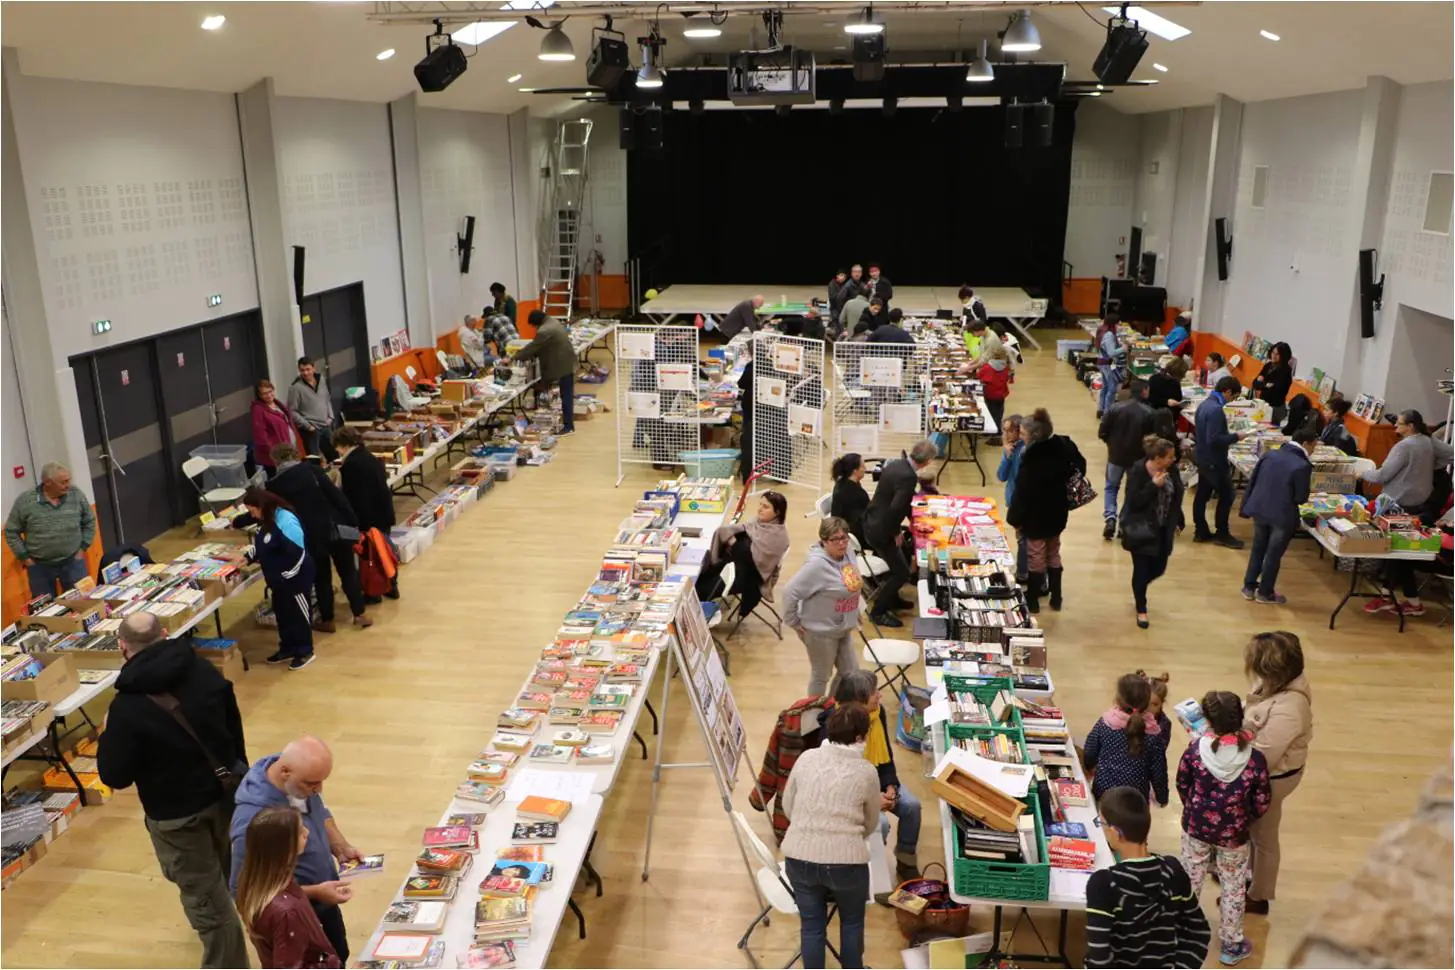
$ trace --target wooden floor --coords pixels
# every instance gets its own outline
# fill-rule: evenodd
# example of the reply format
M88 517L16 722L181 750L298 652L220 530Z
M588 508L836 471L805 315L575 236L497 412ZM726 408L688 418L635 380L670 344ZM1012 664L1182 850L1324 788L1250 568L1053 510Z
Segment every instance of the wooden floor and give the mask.
M362 946L418 849L420 828L432 824L562 615L586 588L613 528L654 473L643 466L615 489L614 414L583 421L556 461L500 485L402 573L403 600L374 608L375 627L318 637L319 661L300 674L256 664L237 687L253 759L306 731L331 742L337 765L324 793L344 833L363 850L388 854L388 875L361 880L346 912L352 944ZM1167 575L1151 590L1152 629L1134 627L1127 554L1100 538L1101 518L1092 507L1077 513L1065 537L1066 609L1045 614L1060 704L1082 734L1107 705L1116 676L1139 667L1171 671L1174 700L1216 687L1245 692L1240 656L1250 633L1269 628L1293 629L1304 641L1318 724L1306 779L1285 812L1283 876L1271 918L1249 917L1246 930L1258 948L1250 966L1281 966L1330 887L1352 871L1381 827L1410 812L1424 779L1451 756L1451 639L1433 611L1400 636L1389 617L1367 618L1354 605L1329 632L1328 615L1347 582L1305 542L1294 545L1281 573L1286 608L1254 606L1239 596L1243 554L1180 542ZM644 825L652 787L648 762L626 764L603 815L594 860L605 881L605 896L578 895L590 936L581 942L568 914L550 960L554 967L745 967L735 943L755 913L754 897L709 775L684 768L665 777L650 882L641 880ZM201 950L152 854L134 793L123 791L104 807L86 810L43 860L3 894L3 964L16 967L195 967ZM734 692L744 715L755 766L780 709L802 694L809 668L797 640L780 642L752 620L732 642ZM1106 456L1096 442L1092 398L1046 350L1020 368L1008 411L1049 406L1058 431L1075 437L1099 476ZM870 907L867 960L876 967L898 966L900 941L891 911ZM665 725L668 760L698 760L701 742L679 691ZM777 918L753 937L763 965L786 964L796 946L797 921ZM790 488L790 576L815 536L803 514L817 495ZM273 647L238 606L228 607L229 630L258 661ZM1180 821L1175 808L1156 817L1153 849L1176 853ZM974 467L956 464L943 477L947 491L982 493ZM920 861L941 858L937 814L927 810ZM897 748L901 777L928 803L915 757ZM767 839L768 821L747 807L745 778L734 799ZM192 544L185 536L153 546L163 556ZM1073 952L1080 951L1080 920L1072 920ZM1203 903L1214 914L1216 886L1208 886ZM994 494L994 449L984 448ZM1036 945L1028 931L1016 940L1020 949Z

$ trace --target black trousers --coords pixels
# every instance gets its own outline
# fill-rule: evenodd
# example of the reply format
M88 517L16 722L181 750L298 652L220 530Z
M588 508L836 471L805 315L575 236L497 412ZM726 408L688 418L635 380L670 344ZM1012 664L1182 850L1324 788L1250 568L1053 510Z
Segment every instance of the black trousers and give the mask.
M1147 591L1150 584L1164 574L1169 561L1169 553L1164 552L1154 555L1132 554L1133 569L1131 582L1137 612L1144 614L1147 610Z
M1211 496L1216 492L1215 526L1217 535L1228 535L1230 514L1234 492L1230 469L1227 465L1219 466L1198 464L1199 478L1194 498L1193 514L1196 536L1206 536L1214 534L1207 528L1206 507Z
M341 586L347 599L353 616L361 616L365 610L365 605L352 544L345 540L326 544L309 550L314 560L316 572L314 586L320 622L332 622L335 615L332 583L333 571L337 570Z
M341 965L347 965L349 954L346 929L340 905L321 905L313 902L313 908L322 926L323 930L339 957Z
M1004 432L1003 421L1006 399L995 399L985 398L986 408L995 425L996 429L992 436L1001 436Z
M279 652L285 656L296 657L307 657L313 653L312 620L309 599L309 588L314 581L312 562L306 563L299 575L289 585L270 588L272 606L276 620L279 640Z
M891 614L901 600L900 591L903 585L910 579L911 569L903 551L903 547L891 539L887 542L875 542L872 546L874 553L888 565L888 572L881 580L882 584L876 596L873 608L873 614Z

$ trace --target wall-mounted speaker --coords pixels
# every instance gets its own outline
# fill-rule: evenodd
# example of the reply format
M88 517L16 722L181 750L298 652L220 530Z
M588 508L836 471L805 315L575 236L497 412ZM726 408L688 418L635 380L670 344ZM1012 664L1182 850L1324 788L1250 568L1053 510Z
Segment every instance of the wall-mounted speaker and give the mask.
M1227 218L1215 218L1215 240L1218 278L1221 282L1229 279L1229 265L1232 257L1233 241Z
M593 32L594 47L587 61L587 82L592 86L608 90L613 89L630 67L629 48L624 35L619 32L597 28Z
M856 35L853 41L853 77L856 82L876 82L884 80L886 50L885 35L882 31L878 34Z
M447 42L433 48L413 69L418 84L423 92L430 93L443 91L467 69L468 61L462 49L451 42Z
M1046 102L1031 104L1026 110L1026 132L1025 141L1032 147L1048 148L1052 145L1054 121L1054 106Z
M293 278L295 294L295 304L301 306L304 293L305 247L293 245Z
M643 107L624 106L619 111L619 146L621 150L661 149L663 145L663 112L660 106L651 105Z
M465 226L463 234L457 235L459 263L459 270L462 275L468 273L473 245L473 237L475 229L475 217L466 215L464 219Z
M1385 276L1381 274L1376 282L1374 275L1375 269L1376 250L1364 249L1359 251L1359 289L1361 338L1368 339L1374 337L1374 312L1382 308L1382 301Z
M1005 108L1005 147L1009 149L1018 149L1022 147L1024 140L1025 116L1025 107L1017 104L1007 104Z

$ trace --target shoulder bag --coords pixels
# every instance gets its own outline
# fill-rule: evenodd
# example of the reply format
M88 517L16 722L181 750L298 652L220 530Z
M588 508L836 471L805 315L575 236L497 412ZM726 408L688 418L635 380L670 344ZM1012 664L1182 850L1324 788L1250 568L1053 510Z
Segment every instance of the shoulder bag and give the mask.
M243 779L243 775L234 769L223 766L206 743L199 736L181 709L180 703L176 697L169 693L147 694L155 704L169 714L198 745L202 751L211 770L221 785L225 795L229 800L233 799Z

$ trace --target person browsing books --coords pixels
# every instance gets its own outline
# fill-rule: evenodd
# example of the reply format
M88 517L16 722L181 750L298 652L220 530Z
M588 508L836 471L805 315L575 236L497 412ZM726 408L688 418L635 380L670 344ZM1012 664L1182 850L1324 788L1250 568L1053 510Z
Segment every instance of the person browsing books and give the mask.
M1297 429L1290 441L1279 448L1265 453L1260 457L1249 479L1240 508L1240 515L1254 521L1254 537L1241 591L1244 598L1264 605L1282 605L1287 599L1275 590L1282 558L1292 539L1301 529L1300 506L1309 500L1312 471L1311 456L1317 445L1317 431L1308 426Z
M1101 717L1086 737L1083 761L1086 771L1093 772L1092 795L1099 799L1105 791L1124 785L1143 793L1150 787L1158 804L1165 808L1170 800L1166 759L1167 739L1150 710L1150 686L1144 676L1133 673L1122 676L1118 681L1113 705Z
M1287 397L1293 381L1292 356L1291 346L1286 341L1272 344L1267 361L1252 382L1251 389L1254 397L1264 399L1272 409L1272 416L1274 424L1281 424L1285 418Z
M1245 911L1265 915L1275 894L1281 855L1279 836L1283 804L1301 782L1313 733L1311 688L1305 676L1301 640L1291 632L1277 631L1256 634L1245 647L1245 671L1252 685L1244 707L1245 728L1254 732L1253 746L1263 753L1270 773L1271 799L1270 809L1252 824L1251 879Z
M1347 415L1351 409L1351 403L1341 397L1326 401L1322 409L1322 417L1325 425L1320 433L1320 443L1336 448L1351 457L1360 457L1360 451L1358 442L1346 426Z
M387 541L396 520L393 495L383 462L366 448L358 431L350 427L344 427L335 435L335 444L343 458L340 468L340 483L342 492L357 517L359 530L363 533L376 528ZM391 599L399 599L397 569L391 587L384 595ZM379 602L365 597L365 603Z
M914 794L902 785L895 768L886 709L882 704L876 676L871 671L856 669L842 674L835 692L835 700L840 704L852 703L864 706L870 718L864 749L865 758L877 771L881 793L880 836L887 841L889 829L889 815L894 815L899 823L895 849L898 881L902 882L919 877L917 844L921 827L921 804ZM882 900L877 896L875 901L887 902L887 892Z
M116 691L99 738L96 762L101 782L114 789L136 786L151 842L163 875L177 886L187 920L202 942L202 968L245 968L250 966L243 931L227 894L231 857L221 850L230 820L231 798L214 769L219 766L240 776L247 765L242 721L232 685L196 650L189 638L168 640L156 616L141 612L123 619L117 637L124 664L115 682ZM174 702L178 709L174 715L166 708Z
M327 745L315 736L305 735L287 744L281 753L264 757L252 765L238 790L230 830L234 895L244 854L246 832L254 816L268 808L291 806L299 812L309 833L308 844L300 851L294 870L296 880L308 898L340 960L347 963L349 952L346 929L340 906L351 898L352 887L339 879L337 863L362 859L362 853L347 841L322 797L323 786L333 770L333 756Z
M514 359L518 362L539 358L540 363L539 380L536 386L538 402L542 389L548 392L553 384L559 387L562 410L562 436L574 433L574 378L576 367L576 354L568 333L560 320L547 316L542 310L532 310L527 321L536 329L536 335L527 345L516 353Z
M865 531L865 515L870 502L869 496L861 483L866 471L862 456L850 451L834 461L831 471L834 481L829 514L847 521L850 533L859 541L861 547L867 547L867 537Z
M294 873L300 856L307 848L310 833L299 812L288 805L259 811L247 825L241 870L237 880L236 908L258 953L262 968L315 968L331 970L343 965Z
M782 803L790 824L782 843L786 872L800 916L800 947L805 970L821 970L826 964L828 910L830 895L838 908L840 928L839 966L863 967L865 912L870 883L867 837L878 829L882 799L878 774L865 758L864 746L870 723L868 712L859 704L836 704L826 719L824 744L800 755L788 780Z
M976 378L981 382L986 408L997 431L986 440L988 444L1000 444L1005 407L1014 379L1014 372L1010 362L1010 356L1003 344L988 350Z
M1242 385L1234 376L1221 379L1195 412L1195 459L1199 475L1193 503L1194 542L1214 542L1227 548L1242 549L1245 543L1231 534L1229 523L1234 491L1228 453L1229 448L1244 437L1243 433L1229 431L1224 407L1228 401L1237 398L1242 392ZM1214 494L1218 497L1215 512L1215 532L1207 527L1206 506Z
M930 466L937 454L936 446L928 440L920 440L910 450L908 455L885 463L866 514L865 527L871 550L888 564L888 573L882 578L870 618L881 627L902 628L903 622L894 615L895 611L912 609L914 604L902 598L899 591L912 575L905 549L903 525L909 517L913 501L920 484L920 472Z
M842 518L830 516L820 522L818 543L811 547L803 565L785 587L783 623L797 633L808 654L811 671L806 694L813 696L823 695L833 672L839 680L848 672L858 669L858 656L853 643L853 634L858 629L862 580L849 549L850 527Z
M259 563L268 589L279 642L278 650L266 659L269 664L288 663L291 670L299 670L311 663L314 657L309 593L315 580L315 568L299 519L288 502L267 489L251 485L241 500L249 515L258 525L258 530L245 554L248 561Z
M513 328L517 322L518 306L516 299L508 294L507 289L502 282L493 282L489 288L492 298L492 303L483 315L487 317L497 315L505 317ZM498 349L503 353L503 346Z
M1012 500L1025 446L1023 431L1024 419L1019 413L1006 416L1003 431L1003 454L997 469L997 479L1005 485L1004 507L1008 508ZM1023 534L1017 532L1016 539L1017 554L1016 563L1016 581L1023 585L1027 582L1026 540Z
M1027 539L1028 584L1026 588L1027 607L1033 613L1039 613L1042 581L1046 583L1051 609L1059 611L1063 604L1061 537L1067 525L1071 508L1067 490L1074 475L1085 475L1087 461L1069 436L1055 434L1050 414L1043 408L1037 408L1023 425L1023 436L1027 443L1021 461L1014 497L1008 506L1006 521Z
M1152 815L1144 792L1122 785L1106 791L1098 802L1099 821L1108 843L1119 861L1111 867L1093 872L1086 886L1086 967L1202 968L1209 950L1211 931L1180 860L1151 853L1147 845Z
M1144 458L1143 439L1152 432L1153 410L1147 400L1148 386L1141 378L1132 378L1127 385L1128 397L1115 403L1102 415L1097 435L1107 446L1107 467L1103 494L1104 502L1104 520L1103 539L1109 541L1116 535L1118 524L1118 502L1122 482L1130 470Z

